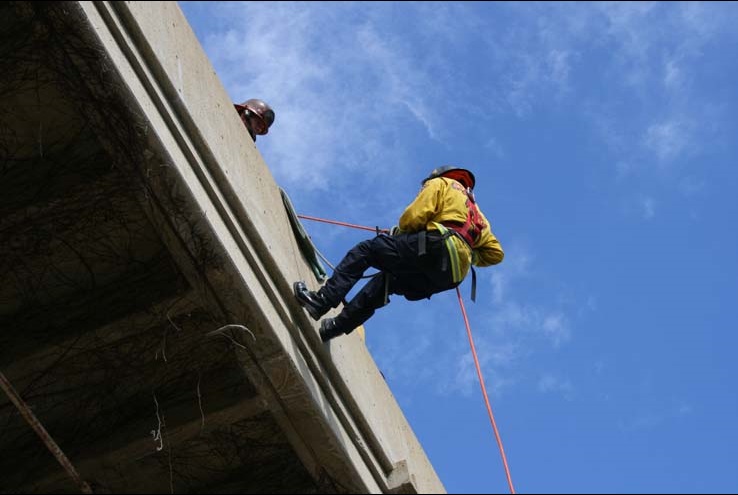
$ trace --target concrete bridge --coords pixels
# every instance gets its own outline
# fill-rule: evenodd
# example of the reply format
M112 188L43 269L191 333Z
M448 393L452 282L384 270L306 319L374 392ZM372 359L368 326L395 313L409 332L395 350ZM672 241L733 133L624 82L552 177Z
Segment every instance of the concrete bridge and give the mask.
M314 324L292 298L291 282L301 278L317 285L292 233L278 187L232 107L232 102L175 2L7 2L0 5L0 369L85 482L97 493L197 492L204 493L440 493L443 486L357 332L323 345ZM0 392L0 493L69 493L81 491L5 395Z

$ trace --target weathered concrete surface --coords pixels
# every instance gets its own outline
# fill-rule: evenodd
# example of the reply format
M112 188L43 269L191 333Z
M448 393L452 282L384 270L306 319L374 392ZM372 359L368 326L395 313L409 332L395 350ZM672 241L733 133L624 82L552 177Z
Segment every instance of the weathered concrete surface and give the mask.
M314 280L295 243L275 181L234 111L227 95L176 3L167 2L17 2L0 6L0 151L0 274L0 366L85 478L98 492L310 492L433 493L445 491L367 350L356 334L322 345L314 323L292 299L291 281ZM16 455L0 457L0 492L75 491L72 483L5 399L0 397L0 447Z

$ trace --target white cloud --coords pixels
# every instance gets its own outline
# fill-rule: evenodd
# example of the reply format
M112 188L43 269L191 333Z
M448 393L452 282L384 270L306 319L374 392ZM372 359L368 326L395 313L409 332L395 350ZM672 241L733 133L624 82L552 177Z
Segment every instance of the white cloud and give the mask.
M679 183L679 189L682 194L687 197L691 198L699 195L703 193L706 188L706 184L704 180L698 179L692 176L687 176L682 179Z
M573 399L574 387L570 380L556 376L552 374L546 373L539 379L537 387L541 393L557 393L562 395L567 401L571 401Z
M435 113L430 95L437 92L433 78L412 60L405 56L387 42L372 28L366 25L358 32L358 40L369 65L376 67L378 79L383 82L380 87L386 91L381 100L386 100L386 107L383 112L393 108L399 108L398 104L405 107L425 128L428 134L432 139L439 140L439 134L436 128L436 118Z
M690 416L694 411L691 405L682 401L678 401L670 405L656 405L647 410L640 411L629 418L619 420L617 424L619 429L624 432L631 432L643 430L650 430L659 427L667 422L684 420L686 416Z
M653 413L644 413L634 417L623 420L619 420L617 424L620 431L625 432L632 432L642 430L650 430L662 424L664 419L661 415Z
M505 248L510 254L506 256L504 262L496 266L491 270L485 273L479 278L489 279L492 291L492 302L500 304L507 300L509 293L511 284L513 281L527 278L531 276L529 268L534 258L528 249L513 242L505 241Z
M644 138L645 145L652 151L653 151L661 162L669 162L680 156L688 150L693 147L693 136L691 130L691 126L687 121L680 119L671 119L650 125L646 130Z
M558 87L566 89L568 85L570 66L569 60L572 54L568 51L555 49L550 51L548 55L549 77Z
M621 160L616 163L615 167L617 171L617 179L621 180L630 175L633 169L633 165L632 162L626 161Z
M602 360L597 360L594 364L594 371L596 375L601 375L605 369L606 367L606 363Z
M581 317L588 313L593 312L597 310L597 298L592 295L588 295L584 304L580 305L576 313L578 317Z
M492 294L492 298L493 302L499 304L504 300L507 287L507 278L505 274L497 271L495 271L491 274Z
M549 314L544 317L541 326L546 337L553 343L554 347L558 347L563 342L569 340L571 333L567 318L562 313L558 313Z
M655 200L650 197L643 197L639 199L642 212L643 218L647 220L653 219L655 215Z
M727 36L735 37L733 27L738 20L738 10L729 4L638 2L609 2L568 8L566 14L554 8L536 10L535 23L542 27L540 41L553 54L578 54L561 58L561 70L573 91L606 144L618 157L615 161L619 180L653 162L649 155L653 155L662 166L684 157L704 153L718 136L727 137L727 132L722 127L729 117L720 110L721 104L713 93L701 91L692 84L696 77L702 77L702 62L709 53L706 47ZM607 55L598 69L600 76L578 78L579 60L586 60L593 50L603 50ZM606 93L589 91L583 83L596 87L607 86ZM535 42L531 51L537 51Z
M510 299L495 307L488 319L490 330L492 332L510 337L529 339L537 339L541 338L548 342L553 348L557 348L571 339L571 328L568 317L559 309L548 308L543 305L529 304L523 304L514 299Z
M507 364L513 361L515 351L510 348L501 348L492 353L477 351L484 379L486 389L489 394L499 396L507 389L518 381L509 375L501 373L495 366L496 361ZM464 396L470 396L476 388L481 387L474 362L472 353L468 352L461 356L457 362L453 382L443 384L441 390L446 393L451 392L458 393Z
M682 403L677 406L675 413L678 416L685 416L690 415L694 412L694 408L690 405L685 403Z
M615 161L619 179L648 168L645 153L653 154L661 165L703 150L713 129L701 129L694 122L711 122L719 129L720 115L718 101L710 106L711 94L697 94L690 84L706 45L730 30L735 10L698 4L622 3L560 5L510 4L495 7L520 21L503 25L497 16L480 16L476 8L466 4L422 5L247 2L221 4L223 31L213 32L203 41L233 99L261 96L274 105L278 116L271 136L259 139L259 147L279 181L293 190L338 192L335 201L347 205L373 191L392 198L394 181L380 188L387 175L409 173L413 162L398 130L403 126L419 126L431 140L449 147L454 145L455 126L449 126L449 116L460 116L481 125L510 113L522 118L535 118L539 110L564 101L584 110L608 147L619 155ZM361 187L367 193L349 196L341 189L351 171L364 174ZM499 158L505 156L501 140L490 138L485 145ZM595 74L583 70L599 50L608 54L600 58ZM410 24L396 22L397 12L415 20ZM464 64L460 51L473 58L469 68ZM590 90L607 83L605 93ZM494 67L493 74L479 70L484 66ZM624 104L637 111L623 113ZM663 29L651 29L656 21Z
M682 89L684 84L684 78L683 71L679 66L679 62L675 59L670 59L666 61L664 69L664 86L669 90L674 91L678 91Z
M639 71L644 70L651 46L650 29L645 29L653 19L652 14L660 15L655 12L657 2L610 2L597 5L607 20L607 35L616 42L618 51L613 54L619 58L621 63L631 66L633 72L626 76L626 81L633 82L642 80L642 75Z
M438 140L437 120L432 103L436 88L435 80L418 61L403 53L403 46L386 41L382 22L374 22L373 17L384 15L381 8L373 9L369 6L274 3L225 3L224 22L230 29L212 32L203 43L234 101L258 96L273 105L277 117L268 137L259 138L258 145L279 182L292 190L315 191L340 190L350 172L361 171L365 181L357 186L389 194L395 186L384 179L390 171L395 175L403 174L402 163L407 160L399 139L387 139L387 135L398 134L400 124L412 119ZM356 14L352 22L345 22L345 15ZM334 200L346 199L335 195Z
M484 145L484 148L490 150L495 157L499 159L506 156L504 149L497 139L490 137Z

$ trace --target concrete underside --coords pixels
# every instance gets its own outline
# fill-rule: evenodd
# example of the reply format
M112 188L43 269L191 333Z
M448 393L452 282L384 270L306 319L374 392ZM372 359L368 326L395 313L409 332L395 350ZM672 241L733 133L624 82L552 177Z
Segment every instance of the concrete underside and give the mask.
M93 485L94 491L133 492L286 492L315 493L318 489L242 369L229 338L252 339L241 329L209 337L202 330L222 327L222 318L211 312L182 274L141 205L145 193L111 155L134 153L99 142L95 123L78 102L89 98L54 41L64 33L33 32L39 21L29 10L25 19L6 4L2 8L2 105L0 141L4 159L0 166L0 275L0 367L64 451ZM42 443L3 395L0 399L1 485L3 492L73 492L77 489ZM208 257L206 239L202 238L202 257ZM131 123L119 122L121 135ZM153 439L161 431L161 441Z
M176 5L152 7L130 3L0 3L0 366L3 372L95 492L159 493L164 492L233 493L441 492L443 488L359 338L349 338L335 351L320 344L314 325L290 298L288 281L313 277L291 235L275 184L232 109L198 45L193 50L196 83L217 88L202 105L171 80L166 63L145 62L162 56L145 23L156 15L171 23L182 43L196 43ZM79 490L11 403L0 393L0 493L53 493ZM176 36L164 32L160 46L174 42ZM252 166L248 181L234 171Z

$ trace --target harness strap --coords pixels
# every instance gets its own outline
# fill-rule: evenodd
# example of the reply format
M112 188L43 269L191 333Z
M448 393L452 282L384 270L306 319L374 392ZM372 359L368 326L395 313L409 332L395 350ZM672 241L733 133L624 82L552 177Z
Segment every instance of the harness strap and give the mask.
M461 282L463 278L460 272L460 263L458 251L455 245L451 239L453 235L463 240L465 244L469 247L470 252L474 252L472 248L463 236L459 232L452 229L447 229L444 225L434 222L441 233L449 253L449 257L451 260L453 281L456 283ZM472 264L470 266L472 274L471 300L476 303L476 289L477 281L476 272ZM444 257L444 264L442 268L446 269Z
M462 237L471 248L475 245L486 225L485 224L478 209L474 195L470 188L465 189L457 182L451 180L451 188L464 194L466 198L465 205L467 209L465 220L463 222L447 221L443 223L446 227L455 231Z
M463 279L460 269L460 264L459 255L455 245L451 239L451 237L455 231L451 230L451 231L441 224L436 222L433 222L441 234L449 254L450 264L451 262L452 279L454 283L460 283Z
M384 305L390 304L389 303L389 291L390 275L386 272L384 272L385 283L384 284Z
M476 272L473 265L470 265L472 274L471 298L472 302L476 302L476 280L477 282Z
M444 226L458 235L462 239L464 240L466 244L470 246L473 244L474 240L472 239L468 230L468 221L466 224L460 225L456 222L447 221L443 223Z

